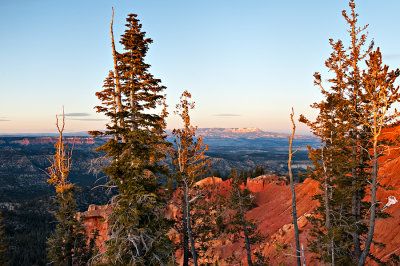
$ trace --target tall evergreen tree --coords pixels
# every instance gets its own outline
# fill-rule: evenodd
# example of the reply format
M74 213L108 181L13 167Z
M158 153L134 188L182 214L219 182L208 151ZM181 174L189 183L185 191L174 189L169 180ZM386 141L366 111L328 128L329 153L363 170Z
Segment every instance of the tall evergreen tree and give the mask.
M60 129L58 119L57 115L57 127L59 134L58 142L55 144L56 152L51 161L51 166L46 169L46 172L49 177L47 181L51 185L55 186L57 194L55 201L59 207L55 213L58 223L55 232L49 238L47 244L48 260L55 265L64 265L69 266L86 264L90 258L87 257L88 252L87 243L88 239L82 224L77 220L76 211L76 203L74 197L76 188L68 179L71 163L72 152L64 142L62 136L65 124L64 115L61 128Z
M378 158L387 151L387 144L381 145L385 137L381 137L382 129L389 126L394 123L399 121L400 113L395 110L390 113L392 104L400 101L399 87L394 85L395 82L400 73L399 68L395 71L389 71L389 67L382 64L382 56L378 47L376 51L370 53L370 58L366 61L367 69L362 72L362 89L360 97L362 98L363 108L354 110L358 115L358 120L371 132L370 136L370 142L372 146L372 150L367 151L371 158L371 184L370 188L371 192L370 209L368 231L363 249L358 264L360 266L365 264L372 243L379 204L376 199L376 193L379 185L378 174L379 167Z
M350 1L351 13L349 17L344 10L343 15L348 23L351 42L349 47L345 48L340 40L336 41L330 40L333 52L324 64L333 73L333 77L329 79L331 86L328 90L322 83L320 73L315 74L315 85L319 86L324 97L323 102L315 103L312 107L319 110L319 114L315 122L311 123L302 117L301 121L308 124L316 136L320 137L322 144L321 149L311 149L310 158L314 165L314 169L309 172L309 176L319 181L322 194L315 197L321 202L312 219L314 226L313 234L317 241L311 241L312 250L320 254L323 261L340 264L354 264L360 256L360 236L366 232L366 226L360 222L367 210L366 206L362 204L366 189L367 181L369 177L368 159L363 149L368 149L367 143L368 132L356 118L357 114L352 111L354 108L359 109L363 108L360 97L361 83L359 63L365 58L372 49L372 44L363 52L367 36L363 32L367 27L360 28L356 26L358 13L356 15L354 1Z
M349 137L349 132L353 130L347 109L349 103L345 96L347 85L346 73L348 68L343 57L345 52L341 41L330 40L333 51L330 58L326 61L326 65L335 73L335 77L329 80L332 84L331 90L326 90L322 84L320 74L315 74L315 85L319 86L325 99L321 102L311 105L320 111L315 122L311 122L301 116L301 121L307 123L315 135L321 139L321 149L310 149L310 158L315 168L308 172L308 176L319 181L322 194L315 196L321 203L315 211L315 216L311 219L314 226L313 234L317 241L310 242L313 251L321 255L321 260L335 263L335 256L337 263L350 263L354 260L351 255L352 240L353 236L348 233L354 231L354 218L351 212L353 201L353 195L357 189L352 185L353 181L349 176L357 165L357 160L352 157L352 143L353 139Z
M165 118L167 114L164 101L164 97L161 93L165 88L149 71L150 66L143 61L148 50L148 46L153 40L146 38L136 14L129 14L127 20L126 29L120 41L124 49L122 53L116 52L113 44L113 53L115 61L114 72L106 79L103 91L96 93L103 105L96 107L98 112L102 112L109 117L110 121L105 132L94 131L89 133L95 136L109 136L108 142L96 150L106 152L108 157L112 159L111 164L103 170L110 177L110 185L118 188L119 193L114 199L113 213L110 219L110 238L107 242L108 247L104 257L110 264L127 265L163 265L173 258L172 245L166 234L169 227L163 213L165 209L165 198L162 192L160 180L166 175L167 169L163 161L166 155L167 146L165 130ZM156 114L156 108L164 106L160 114Z
M375 212L376 204L374 197L376 186L377 165L375 156L371 152L377 144L372 141L380 130L377 126L380 115L385 115L384 108L389 108L392 103L398 100L397 92L393 86L395 72L388 72L387 67L382 67L379 50L372 53L373 42L369 47L365 47L367 36L363 33L367 26L361 28L357 27L357 16L354 0L350 0L349 4L351 11L349 15L343 10L343 15L349 26L351 44L346 49L340 40L335 42L330 40L333 52L324 65L333 73L333 77L328 80L331 86L328 90L322 83L320 73L315 73L315 84L320 87L324 100L319 103L315 103L312 107L320 110L315 122L310 122L302 116L301 121L309 125L315 135L321 139L321 149L310 149L310 158L313 163L314 169L310 169L308 176L315 179L319 182L322 193L316 196L320 203L311 219L314 239L310 244L313 251L321 255L321 260L333 264L356 264L363 265L369 253L369 247L372 241L373 226L377 213ZM371 206L367 205L363 200L370 190L372 199ZM365 71L360 67L362 61L370 55L374 57L367 61ZM381 127L395 117L388 116L382 119ZM371 81L377 86L373 88ZM369 224L365 223L369 219Z

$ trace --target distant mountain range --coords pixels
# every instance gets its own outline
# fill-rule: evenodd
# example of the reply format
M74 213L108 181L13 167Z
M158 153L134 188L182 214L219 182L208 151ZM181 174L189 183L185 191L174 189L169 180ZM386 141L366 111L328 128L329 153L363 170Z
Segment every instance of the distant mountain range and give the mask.
M236 138L242 137L251 138L287 138L290 134L283 133L264 131L258 128L198 128L197 134L206 137ZM14 133L10 134L0 134L0 137L56 137L58 136L58 133ZM87 131L82 131L78 132L74 132L64 133L64 136L77 136L86 137L90 136ZM300 138L309 139L314 137L309 135L295 135L295 138ZM167 132L170 136L172 133L172 129L167 129Z
M286 138L290 135L284 133L270 132L263 131L258 128L199 128L196 134L209 137L217 137L236 138L240 137L253 138ZM307 138L311 136L301 136L301 138ZM300 137L299 135L295 137Z

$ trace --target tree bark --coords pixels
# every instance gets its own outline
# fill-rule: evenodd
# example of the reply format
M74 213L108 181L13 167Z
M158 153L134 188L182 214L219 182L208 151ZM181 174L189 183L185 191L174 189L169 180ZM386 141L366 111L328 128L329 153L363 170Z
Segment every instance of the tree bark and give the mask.
M323 166L324 174L324 191L325 217L326 215L325 224L325 228L328 234L331 230L330 212L329 197L329 187L328 180L329 178L327 172L326 161L324 155L324 148L322 144L321 145L321 157ZM329 252L331 252L331 260L332 266L334 266L334 260L335 256L334 251L334 240L332 236L330 243L329 244Z
M370 220L369 228L367 236L367 238L363 252L362 251L358 265L360 266L364 265L368 255L373 238L375 225L376 213L376 193L377 179L378 167L377 140L377 135L374 136L373 149L373 163L372 174L371 197Z
M359 194L359 190L357 189L353 192L352 201L352 215L355 223L356 222L360 219L360 212L361 200ZM352 233L354 248L354 255L357 260L360 258L361 254L360 236L358 231L356 230ZM353 144L352 157L354 163L357 159L357 140L355 134L354 130L351 134L353 143L352 142L352 146ZM358 166L354 166L352 170L352 186L353 188L357 186L357 180L358 182L356 167ZM361 154L360 157L362 157Z
M239 210L242 222L242 224L244 236L245 245L247 253L247 261L249 266L252 266L251 253L251 248L249 238L248 236L247 225L245 217L243 208L242 197L240 191L240 186L237 191L237 192L239 199Z
M192 232L191 221L190 209L189 194L189 188L187 182L187 180L185 180L184 193L185 202L186 206L186 217L187 227L188 237L190 242L193 260L194 266L198 266L196 249L195 248L195 243Z
M112 48L113 54L114 70L115 90L114 100L116 105L116 110L114 110L116 114L123 111L121 96L121 92L120 79L117 67L117 53L115 47L114 37L113 32L113 23L114 11L112 7L112 16L110 26L110 31ZM118 118L116 118L116 126L118 126ZM115 134L115 139L118 140L118 136L119 135ZM122 142L125 142L125 139L123 135L122 138Z
M183 215L182 219L183 229L182 227L183 233L183 266L188 266L189 264L189 244L188 233L187 226L188 228L187 221L187 217L186 210L187 212L186 203L186 199L185 194L182 202L183 206Z
M301 255L303 266L306 266L306 259L305 258L304 247L302 243L301 248Z
M110 27L111 37L112 48L113 52L114 72L115 81L116 87L116 96L115 94L116 99L116 103L118 108L118 112L119 112L123 111L121 97L121 92L120 79L119 74L117 68L117 55L116 51L115 46L113 31L113 21L114 11L112 7L112 15Z
M295 125L293 120L294 112L292 107L291 120L293 126L293 130L291 136L289 140L289 152L288 167L290 183L291 188L292 200L292 207L293 211L292 211L294 230L295 234L296 250L297 266L301 266L301 259L300 248L299 233L297 221L296 201L295 188L293 180L292 169L291 164L292 156L297 150L294 152L292 152L292 145L296 126Z

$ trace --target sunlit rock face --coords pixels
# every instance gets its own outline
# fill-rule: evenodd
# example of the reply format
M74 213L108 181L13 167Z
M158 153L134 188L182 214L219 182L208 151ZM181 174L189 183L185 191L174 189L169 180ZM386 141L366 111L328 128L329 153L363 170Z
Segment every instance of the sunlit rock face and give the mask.
M97 230L99 235L96 241L96 245L99 249L100 253L106 250L105 241L109 238L108 235L109 218L112 212L112 205L95 206L97 205L90 205L87 211L82 213L78 213L77 217L82 223L88 235L91 236L93 235L93 232Z

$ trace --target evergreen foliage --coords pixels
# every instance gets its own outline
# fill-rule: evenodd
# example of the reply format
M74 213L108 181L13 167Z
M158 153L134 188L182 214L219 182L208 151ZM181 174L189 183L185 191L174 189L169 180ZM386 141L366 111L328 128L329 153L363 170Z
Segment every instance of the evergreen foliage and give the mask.
M265 170L263 166L256 166L256 168L252 169L245 170L245 172L242 168L240 171L240 174L239 174L241 178L254 178L265 174ZM231 171L230 175L232 175L232 171L238 171L234 168L232 168Z
M82 225L76 218L76 206L74 198L75 192L73 187L63 193L59 193L56 198L55 201L59 206L56 212L56 216L58 224L54 233L49 238L47 244L48 245L47 252L48 260L54 265L83 265L87 263L90 258L88 255L89 251L87 245L88 238Z
M103 170L110 178L109 185L118 188L119 193L114 199L113 213L110 219L110 238L107 242L108 248L104 257L110 264L127 265L151 265L166 264L173 256L172 244L166 234L169 226L164 214L166 200L161 188L161 178L167 174L167 168L163 163L168 145L166 140L164 119L167 113L163 101L164 97L161 93L165 87L160 85L161 81L153 77L148 70L150 66L143 61L148 49L148 45L153 41L146 37L135 14L130 14L127 19L126 30L120 41L123 47L123 53L119 53L114 50L115 68L105 80L104 89L96 94L103 104L96 107L98 112L102 112L111 119L105 132L94 131L89 133L95 136L104 136L111 137L106 144L96 150L106 152L108 157L112 159L111 164ZM155 109L163 105L162 114L155 114Z
M64 265L69 266L86 264L89 260L88 256L87 243L88 239L82 224L77 220L76 203L74 198L76 187L69 181L68 176L70 171L72 152L63 141L63 132L65 125L64 114L63 112L62 128L59 127L58 118L56 123L59 134L58 142L55 144L56 152L51 161L51 166L47 168L48 183L55 186L57 194L55 201L59 206L55 213L58 223L55 232L49 238L47 244L47 256L51 264L56 265Z
M241 178L238 173L238 169L235 168L231 170L231 177L232 182L228 207L235 212L229 218L229 233L233 235L234 242L238 242L240 238L244 240L244 248L246 249L247 261L248 265L253 265L252 256L254 250L252 250L252 245L261 244L266 237L257 230L258 224L253 220L246 218L246 212L254 207L253 199L254 197L248 189L244 187L246 184L246 179ZM256 265L263 265L267 263L265 259L258 256ZM237 262L235 257L230 257L226 262ZM260 251L255 253L256 254L261 255Z
M202 186L201 191L202 198L194 205L192 217L195 225L193 229L196 241L198 254L204 263L212 263L214 260L214 254L217 241L222 238L223 240L226 225L224 220L227 210L227 199L223 196L220 193L218 184L211 183L205 186ZM228 238L228 235L224 236Z

